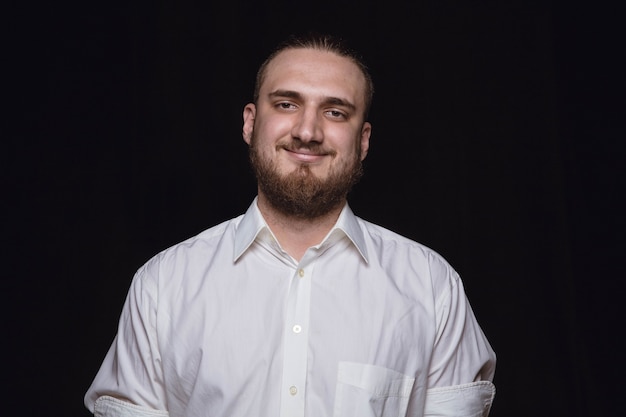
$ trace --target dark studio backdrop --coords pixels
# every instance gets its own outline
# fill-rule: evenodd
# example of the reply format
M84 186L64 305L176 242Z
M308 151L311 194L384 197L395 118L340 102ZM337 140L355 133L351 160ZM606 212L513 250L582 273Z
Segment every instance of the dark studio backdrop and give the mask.
M370 63L377 89L371 120L374 130L364 178L349 197L355 213L427 245L444 255L462 275L471 304L499 359L495 380L498 391L491 416L617 416L623 385L624 201L624 139L623 18L615 5L540 1L321 3L271 1L243 2L127 2L120 4L24 4L5 13L5 106L2 161L4 197L3 339L5 363L2 416L89 416L81 401L114 336L118 318L132 275L150 256L217 223L245 212L257 189L247 163L247 149L241 137L241 109L251 98L255 70L274 44L292 31L325 30L348 37Z

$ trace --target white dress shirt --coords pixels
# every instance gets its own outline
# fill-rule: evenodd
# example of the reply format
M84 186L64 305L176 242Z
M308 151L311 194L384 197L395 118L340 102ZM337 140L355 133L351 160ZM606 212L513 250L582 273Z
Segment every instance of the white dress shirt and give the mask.
M458 274L441 256L429 248L355 216L347 204L334 227L320 244L308 249L299 263L283 251L262 217L255 200L245 214L211 228L156 255L135 273L119 322L118 333L85 398L85 406L97 416L245 417L308 417L487 416L495 393L492 382L496 358L470 307Z

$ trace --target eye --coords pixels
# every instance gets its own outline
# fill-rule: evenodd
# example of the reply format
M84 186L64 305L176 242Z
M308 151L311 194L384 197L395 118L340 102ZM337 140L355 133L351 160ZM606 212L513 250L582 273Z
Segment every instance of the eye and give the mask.
M331 110L327 110L326 113L330 118L335 119L347 119L347 115L343 112L339 110L333 109Z
M276 104L276 107L280 109L287 110L295 109L296 107L296 105L290 102L280 102Z

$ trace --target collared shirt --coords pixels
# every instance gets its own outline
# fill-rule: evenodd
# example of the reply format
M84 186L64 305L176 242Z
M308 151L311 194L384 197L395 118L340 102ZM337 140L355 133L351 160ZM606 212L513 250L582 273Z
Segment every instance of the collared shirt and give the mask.
M371 417L440 415L461 416L487 416L494 392L495 355L474 316L458 274L438 253L420 244L355 216L347 204L334 227L319 245L309 248L298 263L281 248L259 211L255 199L246 214L217 225L156 255L136 272L122 311L117 335L85 398L85 405L98 416L273 417Z

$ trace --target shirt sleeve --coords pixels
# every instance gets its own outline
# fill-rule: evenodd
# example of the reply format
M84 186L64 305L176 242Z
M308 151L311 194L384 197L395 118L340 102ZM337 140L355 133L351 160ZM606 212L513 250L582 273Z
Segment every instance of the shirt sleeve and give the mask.
M444 261L435 259L431 264L432 271L435 275L434 280L436 298L435 302L437 331L429 373L429 388L444 387L465 384L478 381L492 381L495 371L496 357L476 318L465 293L462 281L456 271Z
M476 318L465 293L462 281L456 271L441 258L433 257L431 261L431 269L435 298L436 320L436 334L430 366L424 412L424 417L488 417L495 394L495 387L492 383L495 371L496 357Z
M124 304L118 326L118 332L95 378L84 397L85 406L94 414L97 400L102 397L112 397L134 405L154 410L166 410L163 374L156 330L158 263L153 260L144 266L135 274Z
M427 390L425 402L424 417L488 417L495 394L495 387L491 381L478 381L472 383L440 388L434 388Z
M168 417L169 415L168 411L158 410L154 410L144 407L135 405L123 400L108 396L101 396L96 400L94 408L94 416L97 417Z

